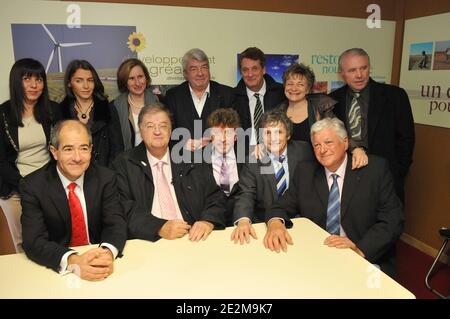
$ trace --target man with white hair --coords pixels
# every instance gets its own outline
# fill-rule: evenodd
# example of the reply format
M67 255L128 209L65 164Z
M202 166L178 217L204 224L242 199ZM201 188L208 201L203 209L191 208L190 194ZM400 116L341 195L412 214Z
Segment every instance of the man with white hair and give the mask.
M299 213L301 217L306 217L330 233L323 244L339 249L349 248L372 263L379 265L382 271L395 278L395 245L403 229L404 221L402 205L396 194L392 177L386 159L369 154L370 165L355 170L351 169L352 157L348 151L348 137L343 122L336 118L325 118L315 123L311 128L311 140L318 163L300 163L286 193L266 212L267 231L264 241L266 248L277 251L286 251L288 244L294 244L286 228L293 227L289 218Z
M211 80L209 57L200 49L194 48L185 53L182 59L182 67L184 76L186 81L175 87L167 91L165 99L166 106L173 115L173 129L180 128L186 128L190 134L190 139L186 142L187 149L194 150L202 146L202 136L207 127L207 118L213 111L219 108L232 106L233 94L232 88ZM199 128L195 130L195 122Z

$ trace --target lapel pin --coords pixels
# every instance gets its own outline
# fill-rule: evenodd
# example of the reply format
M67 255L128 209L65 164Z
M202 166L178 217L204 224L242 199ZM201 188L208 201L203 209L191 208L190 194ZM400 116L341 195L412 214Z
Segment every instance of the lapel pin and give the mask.
M141 164L146 167L148 165L143 161L141 161Z

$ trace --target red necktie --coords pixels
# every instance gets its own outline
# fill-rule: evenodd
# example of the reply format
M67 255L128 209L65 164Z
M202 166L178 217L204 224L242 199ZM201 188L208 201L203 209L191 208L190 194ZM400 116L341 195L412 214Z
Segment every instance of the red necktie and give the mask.
M70 245L71 247L76 246L80 246L87 245L88 241L86 229L86 225L82 208L81 203L78 197L74 191L77 184L72 182L69 186L69 204L71 216L72 224L72 236Z

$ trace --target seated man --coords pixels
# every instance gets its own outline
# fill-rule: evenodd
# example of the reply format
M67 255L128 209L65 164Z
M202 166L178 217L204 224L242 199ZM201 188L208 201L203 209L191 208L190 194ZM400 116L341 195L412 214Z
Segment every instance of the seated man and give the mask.
M208 119L208 126L210 129L211 144L206 147L204 152L205 158L210 157L206 162L211 164L211 168L217 185L219 185L227 199L226 226L232 226L233 222L233 210L236 197L239 188L238 185L239 175L244 164L237 161L237 149L236 145L237 135L236 131L240 126L240 121L239 116L236 111L230 108L220 108L211 113Z
M279 110L273 110L263 114L261 120L260 125L263 130L263 143L268 152L259 161L252 154L248 159L242 170L239 182L240 192L237 197L234 209L234 222L236 227L231 236L235 243L239 242L242 244L250 241L250 237L257 238L254 230L251 224L265 221L265 212L289 187L290 183L290 179L298 163L304 161L310 161L314 159L309 144L299 141L290 141L292 130L292 123L285 113Z
M138 123L143 142L136 147L122 154L114 161L113 166L118 175L118 184L121 202L127 217L128 229L128 237L154 241L161 238L170 239L180 238L189 233L189 239L193 241L205 240L213 229L223 229L225 225L225 199L220 189L215 183L212 173L202 164L183 163L177 158L171 158L168 146L172 130L171 117L169 112L164 106L155 103L142 109L138 118Z
M92 137L86 126L79 121L67 120L57 124L51 134L50 150L56 162L52 162L24 178L20 183L23 212L21 219L23 230L23 247L26 254L30 259L63 274L70 270L85 280L101 280L113 273L113 261L121 252L126 242L126 221L119 201L115 174L110 170L90 162L92 147ZM69 247L79 246L100 243L100 247L91 249L81 255Z
M302 163L298 166L290 188L267 212L266 219L268 227L264 242L267 248L280 252L280 246L284 252L287 248L286 243L293 244L292 239L285 228L293 226L289 217L299 213L303 217L308 218L331 234L323 244L338 248L350 248L372 263L378 264L384 272L393 277L395 276L395 245L403 229L404 220L401 202L396 194L393 181L387 161L379 157L369 155L370 165L355 170L351 170L352 158L348 152L348 137L343 122L336 118L325 118L315 123L311 128L311 137L315 155L319 163Z

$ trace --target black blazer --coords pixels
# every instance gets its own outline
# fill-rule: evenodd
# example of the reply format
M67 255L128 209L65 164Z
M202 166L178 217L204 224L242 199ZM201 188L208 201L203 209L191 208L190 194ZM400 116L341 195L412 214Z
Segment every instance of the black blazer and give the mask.
M90 129L92 136L92 142L93 146L91 162L94 162L104 166L109 166L114 158L124 150L124 145L121 130L120 123L117 112L114 106L109 104L107 100L101 100L95 97L94 96L93 117L93 123ZM60 104L63 119L78 119L71 116L71 110L73 102L74 101L66 97Z
M392 177L385 159L375 156L369 155L369 165L357 170L351 169L352 158L349 154L341 198L341 224L347 236L365 254L367 261L380 265L382 271L395 278L395 245L401 234L404 226L404 218L402 205L395 192ZM291 228L292 224L289 219L299 213L301 217L306 217L324 229L326 229L327 210L329 190L324 168L316 162L299 164L287 192L267 211L266 222L274 217L280 217L286 220L286 226Z
M387 159L393 176L396 190L399 196L403 201L404 195L404 179L412 162L412 158L415 141L415 130L413 117L409 99L404 89L395 86L379 83L370 79L369 83L370 87L370 98L368 112L368 121L367 125L368 133L368 153L380 156ZM348 88L347 85L329 94L331 97L338 101L334 109L335 115L344 122L348 130L348 123L346 113L346 100Z
M121 154L113 163L113 167L118 175L118 181L121 203L127 216L128 230L128 238L134 238L155 241L159 239L158 232L167 220L156 217L151 214L154 192L154 184L150 166L148 160L144 143ZM179 207L184 220L191 225L200 220L211 222L215 229L223 229L225 225L225 197L215 182L210 171L202 164L178 163L171 161L172 179Z
M252 127L248 96L245 83L242 78L234 89L235 99L234 98L233 108L236 110L240 117L241 123L241 127L245 130ZM277 82L269 75L265 73L264 77L266 84L266 92L263 99L264 111L266 112L275 108L284 101L286 100L283 85Z
M67 196L57 172L55 163L50 163L22 179L20 183L20 188L22 203L22 214L21 219L24 251L29 258L37 263L58 271L62 256L71 249L68 248L72 236L71 216ZM116 175L109 169L91 163L84 176L83 192L85 197L88 221L89 239L92 244L103 243L109 243L118 249L120 257L127 237L125 218L119 200Z
M12 125L11 121L10 106L10 102L9 100L0 105L0 196L4 196L8 195L13 191L18 191L19 180L22 178L16 165L18 153L16 149L11 142L11 138L17 148L20 148L18 137L18 126ZM52 126L58 122L61 118L61 113L57 103L50 101L51 113L50 122L43 123L43 129L45 134L47 145L50 143L50 134ZM51 153L50 158L52 159Z
M185 128L190 132L191 136L190 138L199 138L203 136L194 136L194 120L201 120L202 126L201 134L208 128L207 121L208 116L214 111L219 108L231 107L233 100L233 90L232 88L210 80L210 93L206 100L201 116L199 117L193 102L189 87L189 83L186 81L167 91L165 98L166 107L170 110L173 116L173 128Z
M243 217L249 217L253 223L263 222L265 219L265 212L278 198L275 175L270 159L267 155L261 161L257 161L254 157L249 158L248 162L244 166L241 172L239 183L240 190L235 203L233 222ZM290 186L291 184L297 164L304 161L313 161L314 157L312 153L310 145L305 142L299 141L289 141L287 149L287 156L289 172Z

